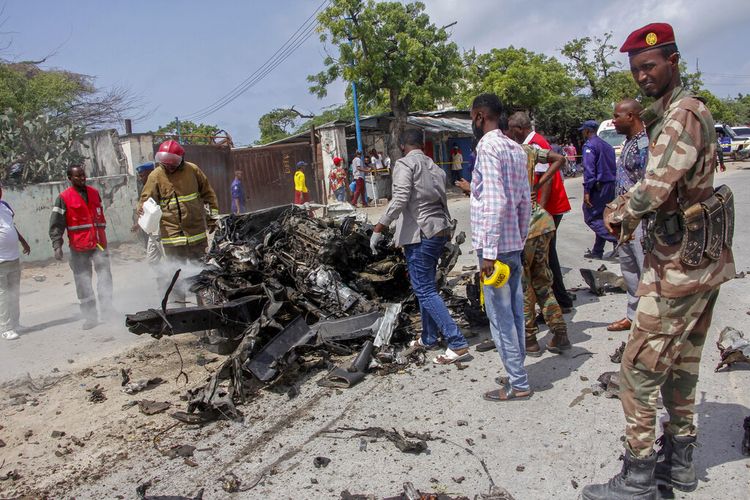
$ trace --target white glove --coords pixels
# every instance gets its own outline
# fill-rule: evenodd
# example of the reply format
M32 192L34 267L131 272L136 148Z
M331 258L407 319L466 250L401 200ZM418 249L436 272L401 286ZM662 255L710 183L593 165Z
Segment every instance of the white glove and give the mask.
M373 232L370 241L370 247L372 251L373 255L377 255L378 252L377 247L378 244L384 237L383 233Z

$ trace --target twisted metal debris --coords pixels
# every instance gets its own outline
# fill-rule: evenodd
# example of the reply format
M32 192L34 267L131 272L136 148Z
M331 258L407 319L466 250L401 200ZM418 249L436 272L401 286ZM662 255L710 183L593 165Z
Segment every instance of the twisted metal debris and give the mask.
M349 387L360 381L368 369L375 368L383 374L398 370L412 362L424 363L424 353L404 345L414 337L418 308L410 288L405 260L400 250L392 247L390 234L382 241L379 253L373 256L369 247L372 226L359 217L313 218L300 208L285 206L244 215L230 215L221 219L206 259L209 266L190 281L192 290L205 305L178 309L151 309L126 316L126 324L131 332L159 337L194 331L209 331L204 339L209 350L229 355L203 386L189 391L188 411L174 414L175 418L190 423L201 423L223 417L235 419L242 417L234 404L247 402L262 387L292 380L304 371L327 365L331 370L319 383L326 386ZM472 309L468 300L454 295L444 286L447 275L456 264L465 235L461 233L446 246L438 267L438 284L458 322L466 324L463 311ZM331 355L352 355L361 350L360 354L348 368L336 368L331 361Z

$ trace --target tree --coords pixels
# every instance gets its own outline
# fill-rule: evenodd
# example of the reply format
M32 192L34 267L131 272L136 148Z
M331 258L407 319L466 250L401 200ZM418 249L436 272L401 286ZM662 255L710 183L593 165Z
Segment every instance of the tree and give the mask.
M127 90L115 89L98 90L93 84L93 79L87 76L62 70L46 70L39 68L42 61L13 63L0 59L0 110L6 110L0 118L0 163L6 170L0 173L7 180L8 168L14 165L20 165L22 174L18 177L14 174L12 181L25 182L42 182L65 178L65 170L70 163L81 161L82 157L77 151L77 143L87 129L94 129L119 123L121 118L137 108L139 102Z
M6 166L1 173L3 179L11 178L12 182L25 183L33 183L64 179L67 166L71 164L81 162L83 158L75 147L85 131L82 127L71 124L63 124L48 115L35 115L31 113L18 113L9 107L0 117L0 165ZM11 168L18 164L22 169L11 176Z
M340 78L357 84L358 92L363 99L375 101L384 92L394 118L390 125L390 158L399 158L398 137L405 128L409 111L418 107L430 107L438 99L450 96L454 89L453 85L460 74L460 59L457 46L448 40L449 36L444 28L438 28L430 22L423 3L377 2L373 0L332 0L331 4L318 17L322 42L330 41L338 50L338 58L327 56L324 61L325 69L307 79L313 84L310 91L321 98L327 95L327 87Z
M287 137L292 134L293 127L299 118L299 113L292 108L276 108L271 111L261 116L258 121L261 137L256 143L260 145L276 141Z
M145 116L132 116L140 107L140 99L124 88L97 89L93 83L93 78L85 75L57 69L43 70L37 64L45 61L13 63L0 60L0 109L10 108L19 113L28 113L34 116L44 114L56 119L61 123L72 124L89 129L94 129L119 125L126 116L139 119Z
M600 99L606 96L603 81L607 80L611 72L620 68L621 64L611 59L617 47L610 43L613 33L609 32L600 37L585 37L568 41L561 50L562 55L570 60L568 67L571 72L579 81L580 87L587 87L593 99Z
M576 89L576 82L568 73L566 69L557 59L523 49L517 49L512 46L502 49L493 49L487 53L477 55L473 50L464 54L464 76L461 80L457 104L461 107L468 108L476 95L486 92L496 93L503 102L513 108L523 109L535 114L540 107L553 100L572 95Z
M182 144L214 144L215 142L213 138L223 131L218 126L205 124L201 123L197 124L191 121L179 121L179 135L177 132L177 121L173 120L167 124L158 128L155 134L165 136L176 139L179 137Z

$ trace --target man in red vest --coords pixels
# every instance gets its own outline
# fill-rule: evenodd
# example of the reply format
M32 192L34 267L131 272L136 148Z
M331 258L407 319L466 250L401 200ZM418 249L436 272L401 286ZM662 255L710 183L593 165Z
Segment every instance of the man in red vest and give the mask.
M97 325L97 295L100 305L102 316L112 313L112 281L105 229L106 223L100 196L97 190L86 185L86 175L83 167L79 165L71 165L67 171L67 176L72 185L59 195L52 210L49 233L54 251L54 255L57 260L63 260L63 233L67 230L71 256L69 263L74 275L77 294L85 321L82 327L85 331ZM92 284L92 264L97 274L97 293L95 297Z

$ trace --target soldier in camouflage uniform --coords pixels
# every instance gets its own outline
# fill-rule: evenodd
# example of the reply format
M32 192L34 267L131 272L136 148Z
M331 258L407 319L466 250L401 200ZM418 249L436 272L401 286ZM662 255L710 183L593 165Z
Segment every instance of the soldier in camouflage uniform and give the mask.
M698 485L692 461L692 450L695 445L694 402L701 354L721 284L734 277L735 270L731 246L733 216L731 191L724 186L715 192L713 186L716 142L713 118L703 102L680 87L679 58L671 25L657 22L632 33L620 50L629 53L631 72L645 95L658 100L641 114L651 142L645 178L610 205L605 216L606 225L625 242L642 220L646 219L644 268L638 291L640 298L632 331L622 359L620 397L626 419L626 444L622 471L606 484L586 486L583 491L584 499L656 499L656 480L684 491L693 491ZM658 455L654 452L657 396L660 390L668 416Z
M536 337L539 331L536 320L536 305L538 300L545 322L554 336L547 342L547 347L550 352L560 353L571 348L567 333L567 328L562 311L552 290L553 276L549 264L549 248L556 228L552 217L537 200L544 199L551 186L549 182L566 161L565 157L547 149L541 149L531 144L523 144L526 135L520 129L511 127L507 135L523 146L527 156L527 166L530 186L532 191L532 203L529 230L522 255L524 271L523 276L526 355L535 357L541 356L542 352ZM535 168L538 163L550 163L550 166L535 185ZM510 125L519 113L515 113L509 120Z

